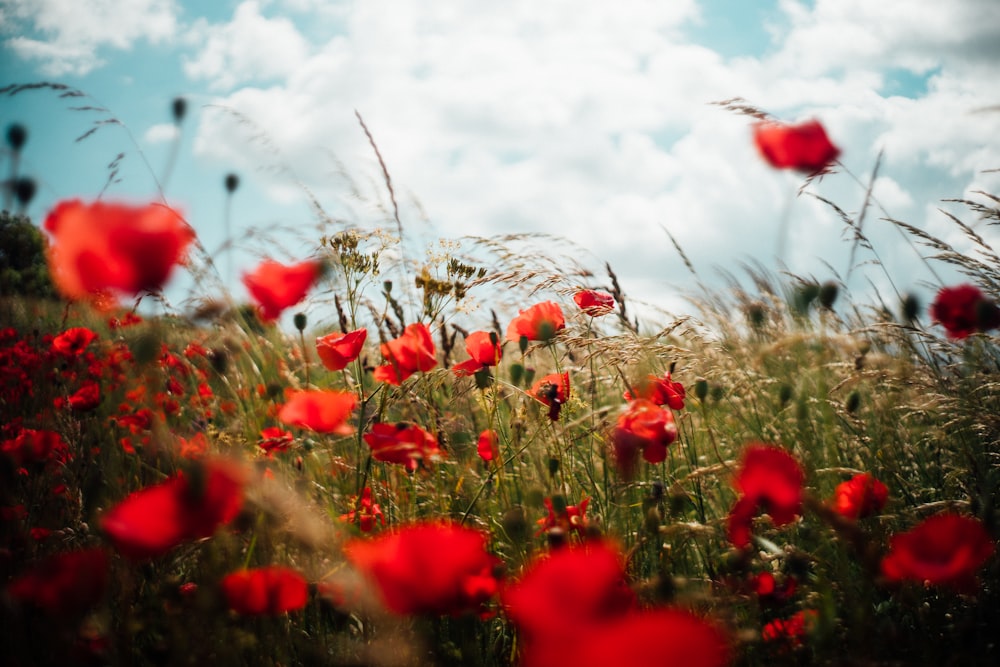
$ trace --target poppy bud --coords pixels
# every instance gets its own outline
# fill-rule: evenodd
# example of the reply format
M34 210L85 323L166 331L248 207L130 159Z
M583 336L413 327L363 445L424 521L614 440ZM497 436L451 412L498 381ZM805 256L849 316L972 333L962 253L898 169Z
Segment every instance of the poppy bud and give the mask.
M307 322L307 318L306 314L301 312L295 314L293 320L294 325L297 330L301 332L306 328Z
M186 115L187 105L185 98L178 96L173 99L172 104L172 113L175 125L180 125Z
M17 178L13 186L15 197L22 208L26 208L33 198L36 192L37 188L36 182L32 179L27 177Z
M553 477L559 472L560 466L560 459L554 456L549 458L548 463L548 470L551 477ZM565 507L565 501L563 498L563 503Z
M650 507L646 513L644 524L644 526L647 532L652 535L658 535L662 518L659 510L655 507Z
M26 142L27 136L27 131L25 127L18 123L13 123L8 127L6 135L7 141L12 150L16 152L20 150Z
M786 383L782 383L779 387L778 396L781 407L785 407L793 395L793 391L792 386Z
M238 188L240 180L238 175L234 173L230 173L225 176L224 183L225 188L227 193L231 194Z
M527 386L532 385L536 372L534 368L526 368L524 374L524 385Z
M487 368L482 368L475 373L474 377L477 389L481 390L485 390L492 384L493 376Z
M837 298L839 290L838 285L833 281L828 281L823 283L819 290L819 301L822 307L826 309L831 309Z
M906 294L903 298L901 306L901 313L903 321L907 323L912 322L916 319L921 309L921 305L919 300L914 294Z
M383 283L383 289L385 294L387 295L392 292L391 291L393 286L393 284L391 280L385 280Z
M852 414L857 411L860 405L861 397L859 392L856 390L850 393L846 402L845 407L846 411Z
M707 380L703 378L698 378L695 382L694 388L696 397L703 402L707 396L709 387Z
M766 320L766 310L764 305L759 302L755 302L746 307L746 315L749 322L753 328L758 329L762 327Z
M511 383L516 386L519 385L523 377L525 369L523 365L519 363L511 363L509 371Z
M527 335L521 335L518 342L519 349L522 355L526 353L528 347L529 341Z
M516 543L521 543L526 542L529 536L529 525L523 508L519 506L515 506L506 511L500 521L504 531L509 538Z

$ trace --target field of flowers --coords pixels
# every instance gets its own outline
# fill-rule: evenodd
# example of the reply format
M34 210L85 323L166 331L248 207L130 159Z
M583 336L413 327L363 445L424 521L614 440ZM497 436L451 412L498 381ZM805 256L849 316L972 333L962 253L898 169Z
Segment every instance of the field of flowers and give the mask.
M410 284L385 279L399 238L383 230L329 229L297 264L266 260L241 275L253 304L239 305L207 279L217 268L186 221L164 201L133 205L100 200L62 200L41 223L34 244L48 271L32 276L6 248L0 316L0 630L5 664L233 664L617 666L828 665L992 665L1000 663L1000 561L995 557L1000 476L1000 353L991 332L1000 326L1000 259L966 221L953 220L981 249L975 258L901 221L894 221L934 261L957 267L968 280L941 286L929 308L903 296L872 306L853 302L843 285L753 273L752 288L705 294L697 317L639 325L611 267L605 277L547 270L544 256L503 258L487 268L457 249L434 265L402 266ZM838 167L839 150L815 120L797 126L758 118L751 134L765 161L815 180ZM169 309L157 296L174 275L187 270L206 287L189 309ZM513 312L483 303L493 322L476 330L462 305L500 287L520 303ZM965 203L970 217L1000 225L1000 199L983 192ZM4 213L4 237L31 246L32 222ZM11 191L22 203L34 190L14 178ZM294 313L294 331L277 325L283 313ZM301 305L323 293L324 311ZM14 155L19 134L7 131Z

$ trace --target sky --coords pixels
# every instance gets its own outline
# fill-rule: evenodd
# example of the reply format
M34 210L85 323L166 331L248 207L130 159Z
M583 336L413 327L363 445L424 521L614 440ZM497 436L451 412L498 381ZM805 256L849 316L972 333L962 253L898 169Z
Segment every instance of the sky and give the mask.
M407 259L425 264L446 251L476 252L470 237L547 233L572 245L537 237L523 252L552 247L555 257L542 269L564 276L562 286L607 287L603 264L610 263L628 297L680 315L703 284L716 289L749 264L823 281L844 278L855 298L901 290L931 296L935 281L913 245L883 218L901 219L971 252L975 249L939 209L976 220L946 198L984 199L975 191L1000 192L1000 2L993 0L759 0L619 0L612 2L513 0L504 3L331 0L0 0L0 85L58 81L88 96L64 99L48 88L0 95L0 124L21 123L30 131L20 168L41 185L28 213L38 221L61 198L166 200L183 212L208 250L225 244L226 173L238 173L241 184L228 206L237 251L219 259L236 295L243 295L236 276L267 254L284 261L309 255L318 237L347 227L397 232L380 166L357 115L373 136L395 187ZM837 172L808 183L800 173L773 171L758 156L750 139L753 119L712 103L737 97L785 122L819 119L843 155ZM851 244L839 214L811 194L831 200L854 219L882 155L864 224L875 251L857 250L851 270ZM185 97L189 111L178 128L170 116L171 101ZM591 277L575 275L566 255L595 272ZM990 242L1000 241L995 230L984 225L976 229ZM320 230L312 200L330 220ZM680 246L695 272L686 267L670 238Z

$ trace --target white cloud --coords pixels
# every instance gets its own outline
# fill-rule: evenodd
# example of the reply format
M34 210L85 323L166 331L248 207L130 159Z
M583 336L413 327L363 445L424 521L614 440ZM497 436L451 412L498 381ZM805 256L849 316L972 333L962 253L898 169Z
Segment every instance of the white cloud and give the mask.
M178 136L179 132L177 125L170 123L163 123L154 125L148 128L143 136L145 142L151 144L158 144L172 141Z
M194 58L184 63L184 70L189 78L207 80L214 89L228 89L239 83L267 81L290 75L308 57L309 45L288 18L267 18L261 15L259 3L247 0L238 6L230 23L209 26L204 20L198 22L189 33L188 41L193 44L204 44Z
M105 63L105 57L99 54L104 49L129 50L136 41L145 40L155 44L169 41L176 34L178 9L175 0L25 0L0 0L5 21L9 20L23 32L25 27L38 36L30 37L21 35L5 40L5 45L24 59L38 61L42 72L48 76L83 75Z

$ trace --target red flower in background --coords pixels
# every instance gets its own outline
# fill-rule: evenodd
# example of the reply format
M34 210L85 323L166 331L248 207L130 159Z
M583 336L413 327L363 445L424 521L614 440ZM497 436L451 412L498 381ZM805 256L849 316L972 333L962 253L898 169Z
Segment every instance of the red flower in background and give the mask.
M373 375L375 380L397 386L417 371L426 372L436 365L435 349L428 327L420 322L407 326L401 336L381 345L381 354L390 363L375 368Z
M465 340L465 347L471 359L455 365L452 369L456 376L465 376L472 375L483 369L495 366L499 363L502 356L502 348L494 332L478 331L470 334Z
M574 301L581 310L587 315L591 317L597 317L609 314L614 310L615 304L614 297L610 294L589 289L585 289L575 293L573 297Z
M243 472L231 463L216 460L205 462L193 468L190 474L179 474L164 481L135 492L105 513L101 519L101 528L120 554L132 560L140 560L160 556L183 542L211 536L219 527L232 521L238 515L243 503Z
M784 642L788 648L800 648L815 624L818 614L814 608L800 611L786 619L776 619L765 624L762 630L762 639L766 642Z
M590 498L584 498L577 506L565 505L565 500L561 501L562 507L558 512L551 498L544 498L543 503L548 511L548 515L536 521L540 528L535 535L557 528L567 533L573 531L581 535L585 532L587 524L586 511Z
M17 466L21 466L27 463L33 463L51 460L66 460L69 456L69 452L65 443L57 432L46 430L22 429L15 438L3 441L0 445L0 451L11 457Z
M302 574L293 569L280 566L267 566L258 568L236 571L225 576L220 583L220 587L230 609L242 615L277 615L301 609L306 605L308 598L308 584Z
M52 616L63 617L79 616L95 605L102 597L107 585L109 573L109 556L103 548L93 548L59 554L51 557L12 580L7 589L8 594L15 600L38 607Z
M949 337L953 339L963 339L974 333L986 331L1000 326L1000 310L995 303L985 297L975 285L963 284L952 287L945 287L940 290L930 308L930 313L933 320L944 327Z
M728 519L729 540L739 549L749 545L753 518L761 510L769 514L775 526L783 526L792 522L801 512L804 474L797 460L781 447L753 442L745 447L740 468L734 480L734 486L741 495L730 512Z
M382 599L388 609L398 614L445 614L456 615L468 612L477 612L497 593L499 585L495 571L501 561L486 551L487 535L483 532L448 522L428 522L409 525L371 539L353 539L345 547L345 555L357 569L377 584Z
M356 502L356 509L348 513L341 515L340 519L348 523L357 524L361 532L367 533L372 532L377 521L381 523L384 528L385 520L384 515L379 505L373 502L372 495L372 491L370 487L365 487L360 498Z
M994 543L981 522L975 519L951 513L943 513L928 518L906 533L894 535L890 540L889 552L883 559L881 566L883 574L891 581L914 581L930 585L946 585L961 591L974 591L976 587L976 573L994 553Z
M52 341L52 348L57 352L68 357L73 357L82 353L87 346L97 338L97 334L85 327L76 327L67 330L55 337Z
M326 368L332 371L343 370L348 364L356 359L360 353L367 338L367 330L363 328L347 333L341 333L337 332L318 338L316 342L318 355Z
M137 206L99 202L87 205L77 200L60 202L43 223L51 238L46 254L53 280L67 298L80 299L115 292L133 294L143 291L158 291L168 278L173 267L184 260L187 247L196 234L175 210L160 204Z
M278 413L278 419L287 424L323 433L349 434L355 432L346 422L357 404L357 397L352 393L329 390L306 390L293 392Z
M84 382L76 392L69 397L68 402L69 407L74 410L80 412L86 412L94 409L99 405L101 400L100 386L96 381L89 380Z
M527 309L519 311L519 315L510 322L507 331L507 339L517 343L524 337L531 341L548 341L559 331L565 328L565 317L559 305L551 301L546 301L534 305Z
M373 424L371 431L363 436L366 443L370 446L373 458L380 461L404 465L411 472L421 465L427 466L442 455L435 437L416 425L405 423L383 423Z
M672 381L670 372L661 377L651 374L639 381L635 387L635 396L629 391L624 392L625 400L631 401L637 398L646 399L660 406L666 405L674 410L682 410L685 404L684 402L686 394L684 386L680 383Z
M677 439L677 428L672 413L648 400L640 398L629 403L623 413L619 416L612 438L618 467L622 475L629 479L634 474L640 450L644 460L650 463L658 463L665 460L668 446Z
M563 405L569 400L570 392L569 372L564 372L547 375L536 381L528 393L541 402L549 407L548 416L550 420L557 421Z
M293 434L276 427L268 427L261 430L258 446L266 452L268 456L273 456L274 453L279 453L287 451L293 443Z
M753 127L754 141L761 154L773 168L791 168L810 173L822 170L835 161L840 154L840 150L831 143L823 127L818 121L813 120L796 125L790 125L771 121L756 123Z
M301 302L321 274L321 264L317 261L309 260L288 266L271 260L265 260L251 273L243 275L242 281L253 299L258 304L262 319L269 322L278 318L284 310Z
M483 461L489 462L499 457L499 437L496 431L488 429L481 432L477 443L477 453Z
M888 488L881 482L869 474L859 474L846 481L841 483L835 488L833 503L835 511L848 519L857 519L866 517L881 511L888 499Z

